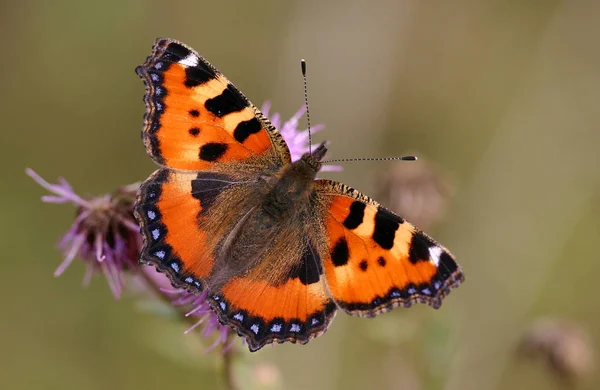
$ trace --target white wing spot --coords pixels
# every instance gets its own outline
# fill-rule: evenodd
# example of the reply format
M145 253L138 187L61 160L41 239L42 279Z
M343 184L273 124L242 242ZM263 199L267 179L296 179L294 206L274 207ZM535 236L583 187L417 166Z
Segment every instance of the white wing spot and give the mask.
M150 210L147 213L147 215L150 220L154 220L156 217L156 213L154 211Z
M160 236L160 231L157 227L157 229L152 230L152 236L154 240L157 240Z
M220 306L223 311L227 310L226 309L226 303L224 302L220 302Z
M426 288L421 291L421 292L426 295L431 295L431 292L429 288Z
M276 333L281 331L282 325L280 324L274 324L271 328L271 332L276 332Z
M191 283L193 282L193 278L191 277L187 277L185 280L186 283Z
M151 78L154 82L158 82L160 78L157 74L153 73L151 74Z
M193 54L189 54L188 56L179 61L179 64L184 65L189 67L193 67L197 66L199 62L199 58L195 55Z
M243 322L244 317L242 313L237 313L232 317L235 319L241 322L242 320Z
M440 257L443 251L442 248L441 248L437 246L429 247L430 261L432 261L437 268L438 266L440 261Z
M416 293L416 289L411 287L412 288L410 288L407 290L408 294L412 294L411 295Z
M258 324L254 324L249 328L257 335L259 331L259 327Z
M170 265L171 268L177 273L179 272L180 268L178 264L174 262L173 261Z
M319 324L319 320L315 318L314 317L311 321L311 325L314 326L318 324Z
M160 96L163 92L162 88L158 87L156 87L155 91L155 95Z
M293 332L300 332L301 328L300 329L300 325L296 324L292 324L290 328L290 331Z
M159 251L158 251L154 253L155 256L161 259L164 259L165 255L165 251L161 251L163 250Z
M157 62L154 66L155 69L161 69L163 67L163 63L161 62Z

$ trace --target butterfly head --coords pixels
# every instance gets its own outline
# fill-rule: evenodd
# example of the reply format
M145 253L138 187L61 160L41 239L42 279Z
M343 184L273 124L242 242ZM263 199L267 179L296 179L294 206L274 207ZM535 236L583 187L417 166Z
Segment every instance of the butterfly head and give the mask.
M301 157L301 161L302 161L312 168L316 173L321 169L322 165L322 161L327 151L326 145L325 141L313 151L305 154Z

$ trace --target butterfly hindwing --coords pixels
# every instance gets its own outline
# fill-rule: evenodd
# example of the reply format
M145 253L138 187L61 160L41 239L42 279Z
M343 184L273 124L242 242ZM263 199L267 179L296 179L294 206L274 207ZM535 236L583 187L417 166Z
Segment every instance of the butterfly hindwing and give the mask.
M244 160L273 149L277 152L282 162L289 162L289 151L280 135L262 113L231 83L217 70L192 49L181 43L170 39L158 39L145 63L136 69L137 74L143 79L146 86L145 102L146 106L142 136L148 153L158 164L176 169L195 170L209 169L214 163Z
M274 342L282 343L287 341L304 344L325 331L335 315L336 307L327 290L322 274L322 265L315 251L308 245L301 259L295 259L298 266L280 283L275 284L251 274L246 276L235 277L226 282L219 291L209 299L221 322L234 327L240 335L245 336L251 351L257 350L266 344Z
M330 252L324 256L324 267L329 289L335 302L349 314L370 317L402 305L407 307L416 302L426 303L436 308L440 306L442 298L463 281L463 275L450 252L410 224L361 193L343 184L319 179L316 183L317 191L328 209L328 214L325 218Z

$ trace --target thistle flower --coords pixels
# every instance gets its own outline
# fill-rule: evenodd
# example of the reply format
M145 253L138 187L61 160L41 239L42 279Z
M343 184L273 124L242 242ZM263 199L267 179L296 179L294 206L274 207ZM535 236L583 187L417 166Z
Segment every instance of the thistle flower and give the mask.
M221 324L206 301L207 291L198 295L173 287L167 277L152 267L137 265L142 245L142 240L139 226L133 217L133 207L139 183L121 187L112 193L94 197L82 197L76 194L70 184L64 178L59 178L58 184L50 184L30 169L25 172L53 195L43 195L42 201L48 203L70 203L77 207L75 219L71 227L59 241L59 247L64 251L64 259L55 272L55 276L61 275L77 257L87 265L83 284L88 284L93 273L102 271L115 298L119 298L124 287L129 279L125 277L125 273L140 275L145 288L153 291L166 300L193 323L185 333L198 329L204 338L212 337L214 341L209 350L221 345L225 353L232 346L233 332ZM303 107L289 120L281 124L280 114L274 113L270 119L280 131L289 148L292 160L296 160L309 151L307 130L298 130L298 121L306 111ZM322 171L337 171L342 169L338 166L324 165ZM268 117L270 102L263 105L262 111ZM317 125L310 130L314 133L322 130L325 126Z
M138 185L134 185L120 188L112 194L83 198L76 194L70 184L63 178L59 178L59 184L50 184L31 169L27 169L26 173L52 194L43 196L42 201L48 203L71 203L77 207L76 216L71 228L63 235L59 242L59 247L63 250L64 259L53 275L60 276L77 257L87 264L84 279L84 285L88 285L94 272L102 272L105 276L109 286L115 298L119 298L124 284L124 271L136 266L142 243L139 233L139 228L133 216L132 208Z

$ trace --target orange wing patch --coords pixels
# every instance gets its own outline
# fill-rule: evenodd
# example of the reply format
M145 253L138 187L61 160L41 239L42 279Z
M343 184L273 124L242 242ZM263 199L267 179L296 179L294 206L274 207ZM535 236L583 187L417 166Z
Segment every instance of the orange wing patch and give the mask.
M304 344L324 332L334 316L336 307L326 291L323 283L304 285L297 279L291 279L286 283L279 286L269 285L262 281L256 281L245 278L234 278L224 285L220 295L213 296L210 300L211 304L222 322L236 329L241 336L245 336L251 351L257 350L266 344L274 342L282 343L288 341Z
M146 84L144 128L142 135L148 153L158 164L172 168L188 170L205 170L216 162L223 162L244 160L275 147L283 161L289 161L289 152L279 134L265 117L217 70L193 50L178 42L167 39L159 39L155 44L152 52L144 64L138 67L136 71Z
M332 296L339 306L350 314L371 317L400 305L409 306L415 302L426 303L436 308L440 307L442 298L446 295L464 279L460 268L447 250L410 224L357 191L340 183L319 179L316 184L319 194L327 206L329 213L326 219L330 252L323 256L326 277Z
M228 282L222 289L223 294L235 308L244 308L250 315L259 316L268 322L280 316L284 321L297 320L305 322L311 314L321 311L329 299L321 283L306 285L302 284L299 279L291 279L284 284L277 286L270 285L262 281L255 281L245 278L235 278Z

